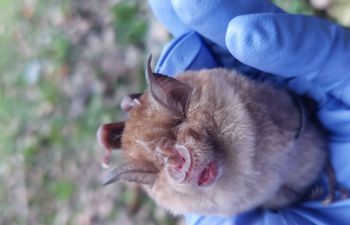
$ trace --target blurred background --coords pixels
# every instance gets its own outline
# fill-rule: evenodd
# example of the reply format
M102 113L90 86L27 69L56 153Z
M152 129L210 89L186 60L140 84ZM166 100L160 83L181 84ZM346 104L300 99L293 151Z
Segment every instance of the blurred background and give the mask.
M164 28L155 20L146 1L128 0L0 0L0 175L0 225L22 224L45 225L60 225L157 224L171 225L184 223L181 219L170 216L164 210L160 209L138 188L132 184L117 184L102 188L101 182L104 171L100 165L102 151L95 140L95 132L100 124L123 119L125 115L119 110L119 103L126 93L141 91L146 87L142 69L146 58L151 52L157 57L163 45L171 38ZM314 14L334 20L346 26L350 26L350 0L275 0L276 4L293 13ZM115 161L119 159L119 154L115 154Z

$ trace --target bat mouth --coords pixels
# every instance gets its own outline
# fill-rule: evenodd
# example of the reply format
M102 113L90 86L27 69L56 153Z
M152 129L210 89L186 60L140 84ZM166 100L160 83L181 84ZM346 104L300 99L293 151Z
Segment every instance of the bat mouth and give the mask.
M219 166L217 162L215 161L211 161L201 172L198 179L197 184L204 187L210 186L215 182L218 177L219 173Z

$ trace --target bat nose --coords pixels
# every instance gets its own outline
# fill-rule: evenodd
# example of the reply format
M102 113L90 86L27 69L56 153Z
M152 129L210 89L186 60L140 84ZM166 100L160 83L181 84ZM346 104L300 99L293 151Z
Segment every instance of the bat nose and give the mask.
M190 154L188 150L185 146L179 145L173 145L163 144L162 146L158 146L156 149L156 154L161 157L163 158L166 171L168 172L169 177L179 183L183 182L188 174L191 166L192 160Z

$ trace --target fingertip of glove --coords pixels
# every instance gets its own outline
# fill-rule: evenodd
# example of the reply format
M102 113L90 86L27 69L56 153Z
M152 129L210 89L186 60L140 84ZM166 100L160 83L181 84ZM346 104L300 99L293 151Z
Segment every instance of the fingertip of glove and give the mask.
M231 54L241 61L248 64L250 63L250 61L257 58L257 53L265 51L268 41L267 39L267 35L263 28L257 24L256 18L251 16L237 16L230 21L228 25L226 34L225 39L226 45Z
M230 21L228 25L225 37L225 42L228 49L236 58L241 55L244 54L244 51L247 40L245 37L247 36L246 31L247 31L243 24L244 23L239 22L241 21L241 16L237 16Z
M249 49L254 48L254 42L256 42L256 34L254 26L252 26L252 23L250 19L245 16L237 16L230 21L227 28L225 39L226 45L232 55L241 60L246 58L248 53Z
M193 32L189 32L171 41L163 51L157 64L156 68L156 72L165 74L169 76L173 76L177 74L186 70L196 70L208 68L214 68L218 66L218 64L209 49L206 47L201 38L197 33Z

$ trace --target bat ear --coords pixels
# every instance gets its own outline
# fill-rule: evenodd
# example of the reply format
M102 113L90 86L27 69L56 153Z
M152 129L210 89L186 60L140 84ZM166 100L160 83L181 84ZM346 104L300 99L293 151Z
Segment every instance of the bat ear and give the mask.
M99 143L105 150L102 162L102 167L106 168L110 167L108 165L112 154L112 150L121 148L121 137L124 129L125 123L123 122L119 122L115 123L111 123L102 125L98 130L96 135Z
M149 86L151 94L155 101L167 109L173 116L178 117L184 117L192 92L192 88L185 84L173 78L160 74L153 73L150 65L152 57L151 55L146 66L146 71L145 73L147 82Z
M131 94L124 97L121 103L121 108L124 112L128 112L133 108L136 106L141 104L139 100L138 100L142 94L143 93L133 93L135 94Z
M113 170L109 171L104 180L103 185L105 186L118 181L122 181L135 182L140 184L144 184L148 185L153 186L154 183L157 177L158 172L155 168L151 167L142 166L133 164L134 163L128 163L123 165L122 165L117 168Z
M108 150L119 149L121 146L121 137L124 129L125 123L126 122L119 122L115 123L112 123L101 125L97 132L97 137L98 141L101 145L103 147Z

